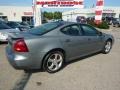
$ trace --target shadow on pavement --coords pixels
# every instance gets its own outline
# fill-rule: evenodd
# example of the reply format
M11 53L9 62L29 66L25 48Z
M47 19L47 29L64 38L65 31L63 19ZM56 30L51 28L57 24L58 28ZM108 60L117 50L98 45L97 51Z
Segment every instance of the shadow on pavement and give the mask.
M33 73L30 73L24 72L20 79L16 82L14 86L11 90L24 90L24 89L30 78L32 74Z
M100 52L96 52L98 53L91 54L77 59L73 60L69 62L66 62L62 68L61 69L61 70L65 68L66 66L71 64L85 59L96 55L100 54ZM32 73L36 73L43 72L45 71L40 69L37 69L33 70L28 70L25 72ZM55 73L50 73L53 74Z
M11 90L24 90L24 89L30 78L32 74L33 73L37 73L42 72L44 71L39 69L37 70L26 70L21 77L20 80L17 81L15 85ZM72 62L65 63L65 64L61 70L65 68L67 65L77 62L81 60L83 60L92 56L94 56L99 54L101 53L95 53L81 58L79 58L75 60L70 61ZM37 82L37 85L41 85L42 83L41 82ZM53 74L54 74L54 73L53 72Z
M96 55L101 54L101 52L97 52L97 53L92 54L79 58L76 59L66 63L66 65L67 65L80 61L88 58Z

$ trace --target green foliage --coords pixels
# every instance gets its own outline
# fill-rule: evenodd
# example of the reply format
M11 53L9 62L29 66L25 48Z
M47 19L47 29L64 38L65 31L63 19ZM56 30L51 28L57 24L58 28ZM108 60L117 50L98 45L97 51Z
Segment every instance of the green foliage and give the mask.
M109 24L108 26L107 22L103 21L101 24L97 25L98 28L103 29L109 29Z
M60 12L55 12L53 13L54 15L54 19L61 19L62 17L62 13Z
M102 29L109 29L109 24L108 26L107 22L103 21L101 24L97 25L96 25L94 21L88 21L88 25L89 24L95 27Z
M60 12L43 12L44 19L45 18L46 18L50 20L51 19L61 19L62 17L62 13Z
M44 18L51 19L53 18L53 13L51 12L44 12L43 14Z

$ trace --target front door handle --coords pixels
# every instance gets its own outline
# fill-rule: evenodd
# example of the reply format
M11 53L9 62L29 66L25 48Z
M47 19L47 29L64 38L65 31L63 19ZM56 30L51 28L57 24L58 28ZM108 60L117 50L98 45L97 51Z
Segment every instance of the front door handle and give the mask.
M92 40L90 39L92 38L88 38L88 41Z
M71 42L71 40L70 39L66 39L65 42Z

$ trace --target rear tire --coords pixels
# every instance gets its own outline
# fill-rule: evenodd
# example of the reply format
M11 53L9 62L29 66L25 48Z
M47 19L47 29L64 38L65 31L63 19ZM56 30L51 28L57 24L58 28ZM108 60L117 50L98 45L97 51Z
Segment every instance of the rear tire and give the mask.
M106 42L102 51L103 54L108 54L111 50L112 46L112 42L113 41L110 40L106 41Z
M43 69L49 73L54 73L58 71L63 67L64 63L64 54L62 52L58 51L55 51L48 53L45 58L44 61L43 65Z

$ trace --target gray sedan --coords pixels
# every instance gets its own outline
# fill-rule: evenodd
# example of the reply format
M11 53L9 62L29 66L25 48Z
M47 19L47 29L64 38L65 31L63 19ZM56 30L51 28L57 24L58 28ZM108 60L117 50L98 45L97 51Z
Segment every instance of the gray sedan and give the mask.
M109 53L111 49L114 42L114 39L112 35L109 35L101 32L97 30L93 27L89 25L85 24L84 24L69 22L59 21L61 22L53 22L44 24L40 26L36 27L32 29L27 32L21 32L18 34L11 34L8 39L8 44L6 48L6 54L8 58L8 60L14 68L19 69L27 70L34 69L43 69L50 73L53 73L61 69L63 65L66 62L68 62L84 56L98 52L101 52L105 54Z

